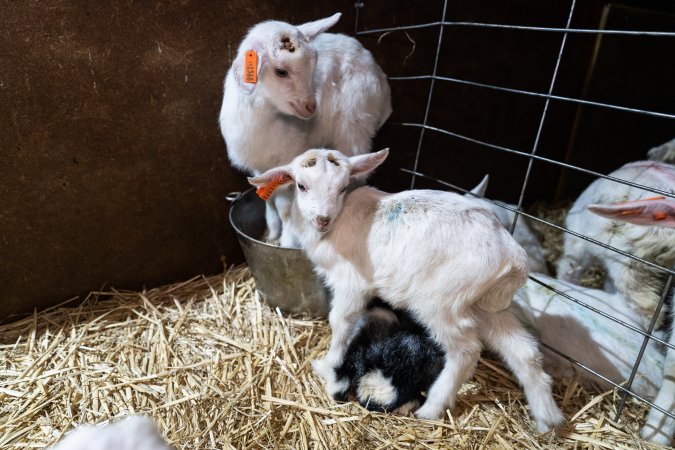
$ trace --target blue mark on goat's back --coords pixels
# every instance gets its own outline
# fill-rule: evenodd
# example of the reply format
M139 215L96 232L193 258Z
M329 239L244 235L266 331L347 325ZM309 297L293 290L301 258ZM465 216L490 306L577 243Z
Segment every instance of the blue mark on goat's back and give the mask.
M403 214L405 211L403 203L399 202L397 202L389 208L389 211L387 217L387 221L392 222L398 220L401 214Z

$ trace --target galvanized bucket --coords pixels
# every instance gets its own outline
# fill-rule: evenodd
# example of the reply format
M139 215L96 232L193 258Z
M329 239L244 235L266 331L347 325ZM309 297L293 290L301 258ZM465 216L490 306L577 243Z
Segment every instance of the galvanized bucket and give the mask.
M259 240L265 231L265 203L255 193L254 188L239 194L233 194L227 198L233 201L229 215L230 223L235 230L240 244L259 292L266 302L273 307L279 307L284 313L308 313L316 317L325 317L328 313L330 297L328 290L314 272L312 264L300 249L272 245Z

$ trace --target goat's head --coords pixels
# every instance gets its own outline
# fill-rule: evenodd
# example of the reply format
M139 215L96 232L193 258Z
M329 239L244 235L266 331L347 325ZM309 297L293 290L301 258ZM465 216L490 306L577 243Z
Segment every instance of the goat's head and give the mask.
M232 65L233 75L241 91L250 94L256 89L282 113L308 119L313 115L317 105L315 88L313 80L317 59L317 53L312 44L313 39L318 35L334 25L342 15L338 13L330 17L296 26L281 21L269 21L258 24L251 29L241 44L236 58ZM257 55L257 83L249 83L244 80L245 62L245 54L252 49Z
M373 170L385 160L388 154L388 148L375 153L347 157L336 150L312 149L295 158L290 164L272 169L256 177L247 179L252 185L260 187L275 183L286 184L295 183L295 203L304 221L321 233L326 233L331 229L335 219L341 211L346 191L352 177L360 177L364 176Z

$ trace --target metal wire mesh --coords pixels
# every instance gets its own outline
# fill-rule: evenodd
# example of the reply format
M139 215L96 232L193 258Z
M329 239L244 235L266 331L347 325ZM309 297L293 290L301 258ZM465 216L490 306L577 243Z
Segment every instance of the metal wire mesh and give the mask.
M675 350L674 346L652 334L669 291L673 288L673 268L660 265L522 211L524 195L529 183L533 162L538 161L637 188L675 199L675 194L610 176L579 166L537 155L543 128L548 116L550 101L556 101L612 110L650 117L675 121L675 114L553 94L568 35L577 34L616 35L629 36L636 39L643 37L675 39L675 32L645 30L641 31L614 29L583 29L570 27L576 6L576 0L571 0L565 27L544 27L447 20L448 0L442 1L442 13L438 21L394 27L363 30L359 31L359 12L367 2L359 1L354 5L357 11L355 25L356 35L385 35L393 32L427 28L438 28L438 36L432 73L407 76L389 76L390 81L430 80L424 115L422 123L406 122L393 123L398 126L420 128L413 168L399 168L403 172L411 175L410 189L414 188L418 177L430 180L438 184L465 193L469 191L447 181L419 172L419 161L427 131L465 141L529 160L523 180L515 209L501 202L483 198L516 214L510 228L513 234L519 215L615 252L668 275L659 303L648 327L642 329L587 304L571 295L560 291L535 276L529 276L532 281L547 288L567 300L582 306L599 315L620 324L633 332L643 336L643 343L634 363L631 375L627 381L620 385L610 380L606 375L598 372L545 343L543 346L622 392L621 400L617 407L616 420L620 418L627 396L631 396L674 419L675 413L667 411L634 392L631 388L648 342L652 340L668 348ZM443 30L448 27L462 27L507 30L511 32L527 31L560 34L560 41L557 56L547 92L543 93L446 76L438 75L439 62L442 57ZM442 89L443 85L436 82L466 85L482 89L504 92L525 97L535 97L546 99L539 119L532 147L528 151L498 145L446 129L429 125L429 118L433 98L437 89Z

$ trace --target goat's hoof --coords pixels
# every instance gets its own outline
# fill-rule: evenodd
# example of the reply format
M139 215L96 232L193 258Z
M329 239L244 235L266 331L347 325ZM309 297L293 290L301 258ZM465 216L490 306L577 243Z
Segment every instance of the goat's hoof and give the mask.
M345 390L340 390L338 391L332 396L335 401L340 402L348 402L349 400L349 390L347 389L343 389Z
M333 398L338 401L345 401L347 397L347 392L349 388L349 380L346 378L338 378L335 370L329 362L325 358L320 360L315 360L312 362L312 366L314 373L324 380L327 393Z
M427 400L419 409L414 412L415 416L420 419L433 420L438 420L442 416L445 409L432 404Z
M331 377L334 378L335 376L335 371L330 365L325 358L323 359L313 360L311 364L314 373L327 382Z
M420 400L411 400L406 403L398 407L392 411L392 413L404 416L408 416L408 415L416 410L420 407Z

